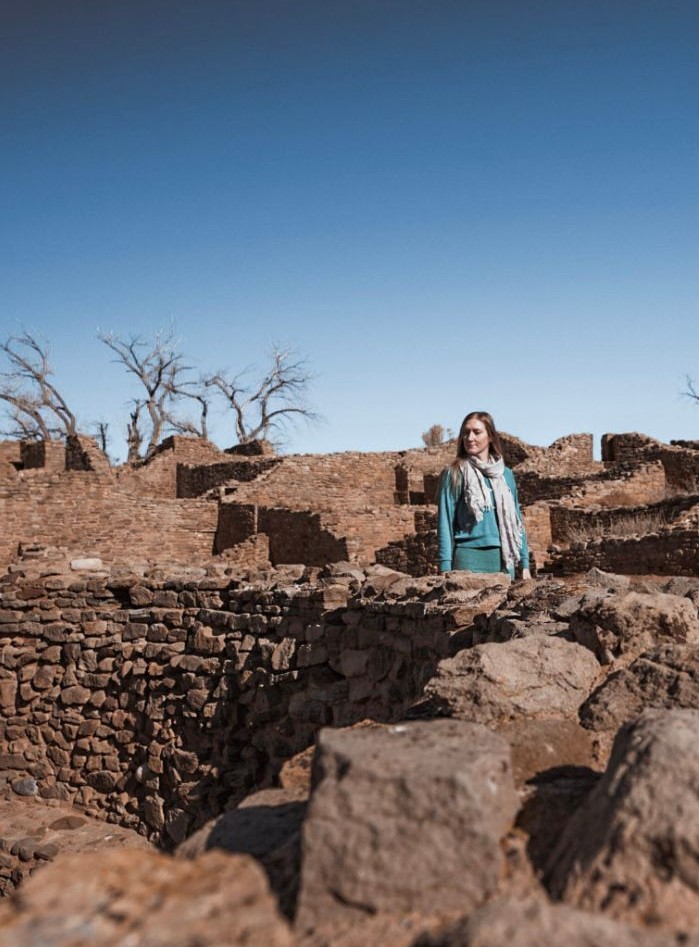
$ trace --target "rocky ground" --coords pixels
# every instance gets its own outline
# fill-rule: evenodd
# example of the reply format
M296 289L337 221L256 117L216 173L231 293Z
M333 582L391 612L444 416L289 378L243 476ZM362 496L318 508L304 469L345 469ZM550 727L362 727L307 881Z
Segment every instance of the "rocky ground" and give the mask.
M16 785L1 805L0 866L11 893L0 904L0 947L116 945L188 946L249 945L432 947L528 947L560 943L575 947L699 945L699 579L613 576L593 570L588 575L515 584L455 640L454 653L440 662L423 695L401 722L321 730L314 748L289 761L280 774L279 787L256 792L185 840L172 857L153 850L140 836L62 806L22 797Z

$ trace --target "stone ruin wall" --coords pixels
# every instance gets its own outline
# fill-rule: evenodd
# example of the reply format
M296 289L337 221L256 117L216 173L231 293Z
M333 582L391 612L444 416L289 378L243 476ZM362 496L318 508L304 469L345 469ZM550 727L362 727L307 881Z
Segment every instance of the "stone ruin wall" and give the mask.
M557 545L566 545L580 541L580 537L586 533L590 535L605 533L614 535L615 531L629 535L644 532L655 532L660 528L669 525L682 513L686 512L699 503L699 495L684 497L673 497L663 500L635 506L617 507L611 509L599 508L581 508L559 504L550 506L551 542Z
M692 446L695 442L674 442L668 445L642 434L630 433L626 434L605 434L602 439L602 459L607 462L628 462L637 463L641 460L656 460L661 462L665 471L668 492L680 494L699 493L699 450Z
M230 460L201 464L178 463L176 469L176 497L181 498L194 498L199 497L211 490L228 484L231 491L237 489L233 484L248 482L255 479L282 462L282 458L254 458L239 460Z
M327 455L296 455L284 458L281 464L264 472L259 480L237 483L230 499L224 498L221 505L221 526L217 539L216 551L222 551L231 543L247 537L255 531L268 533L271 561L276 564L300 561L309 564L348 559L367 562L373 560L377 549L412 532L414 519L410 510L396 504L396 461L399 455L392 453L340 453Z
M21 480L0 482L0 564L7 566L15 556L19 543L60 546L103 557L115 563L124 563L146 560L179 562L206 561L212 554L218 519L217 503L206 500L161 500L140 496L120 487L111 479L96 477L93 472L74 471L51 474L39 469L24 472Z
M559 532L557 541L553 534L553 518L558 508L577 510L619 507L635 507L641 504L661 502L666 496L664 469L658 461L634 466L628 463L613 466L590 477L541 477L532 472L523 475L516 471L523 517L534 568L539 571L549 563L548 549L554 541L565 542ZM437 573L437 530L436 513L433 506L415 512L414 532L391 542L376 552L376 561L414 576ZM435 501L440 476L426 474L425 478L426 498ZM560 523L566 518L563 512L556 521ZM531 483L535 489L528 490ZM625 515L621 510L620 519Z
M114 469L115 475L120 483L134 493L156 498L173 499L179 496L178 487L177 468L178 464L196 465L206 465L227 460L227 455L209 441L200 438L181 436L172 436L165 439L158 447L154 456L147 461L134 466L126 464Z
M552 477L563 476L584 478L599 472L604 468L601 463L593 459L593 435L586 433L569 435L559 438L547 447L528 445L509 435L502 436L505 459L509 466L518 466L521 473L532 471L543 477Z
M42 441L23 441L20 445L20 463L24 469L43 469L48 472L58 472L66 469L66 461L65 446L62 441Z
M392 506L395 502L396 481L395 476L396 454L347 452L323 455L294 455L283 457L283 463L257 481L239 485L235 495L236 501L270 507L284 507L289 509L323 511L348 514L378 506Z
M275 456L224 453L205 441L180 436L168 438L148 464L111 469L91 438L73 438L65 451L59 443L22 445L18 462L16 441L0 444L0 505L6 526L0 544L0 556L8 563L20 543L58 544L117 562L144 560L198 561L217 555L249 567L295 562L316 565L345 559L362 562L379 561L416 575L435 572L434 504L440 471L454 456L453 441L437 448L385 453ZM508 461L515 468L531 548L538 566L545 566L554 536L550 512L558 506L574 509L618 508L660 502L666 495L667 457L649 455L667 447L676 471L693 468L699 453L687 447L662 445L642 435L609 435L604 440L605 463L592 460L592 435L571 435L546 448L534 447L505 434L503 440Z
M92 814L135 828L168 847L179 842L229 802L272 780L283 760L309 745L321 725L345 726L365 718L388 720L401 717L448 650L451 636L473 618L473 609L405 599L391 603L350 593L347 580L327 580L324 589L291 582L285 587L255 588L222 576L162 581L131 575L60 574L38 578L17 573L5 577L0 588L0 756L4 780L35 779L40 797L78 804Z
M656 502L667 495L664 467L658 462L634 463L628 462L613 463L591 475L559 476L545 476L533 471L516 471L518 489L521 505L529 505L543 500L552 501L572 497L578 505L616 506L631 503Z
M697 527L688 529L676 528L630 538L610 537L574 544L569 549L558 552L550 565L550 571L560 575L581 573L595 567L607 572L613 572L628 575L678 575L699 576L699 546Z

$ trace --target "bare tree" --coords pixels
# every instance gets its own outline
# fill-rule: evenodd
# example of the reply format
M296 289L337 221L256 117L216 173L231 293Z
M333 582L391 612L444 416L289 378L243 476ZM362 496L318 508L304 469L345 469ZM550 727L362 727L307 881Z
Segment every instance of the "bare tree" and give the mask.
M199 418L198 422L186 417L179 417L173 414L169 414L167 420L167 426L177 433L187 434L202 438L208 439L208 423L207 423L210 400L203 378L196 381L182 381L178 387L176 394L178 398L190 399L197 402L199 406Z
M297 359L292 351L274 347L271 353L269 369L257 384L247 385L242 381L250 369L231 377L227 371L220 371L204 378L205 386L220 393L233 411L235 431L239 443L247 443L273 434L295 418L301 418L307 421L317 420L318 415L305 404L306 391L312 378L306 359Z
M76 418L62 395L50 379L54 372L50 365L48 344L26 330L0 344L0 350L6 357L9 366L7 370L0 372L0 399L9 405L9 416L13 426L4 433L24 439L48 439L52 437L74 435L77 429Z
M687 397L696 402L699 403L699 393L696 388L693 380L691 376L687 375L686 378L686 383L687 387L683 394Z
M142 449L145 441L145 457L151 455L167 430L178 430L205 436L200 430L205 428L206 411L204 411L200 428L176 417L173 410L175 402L182 397L196 398L200 403L205 399L204 386L185 377L193 369L185 364L183 354L178 351L180 340L175 337L173 329L157 331L152 341L137 335L124 339L112 332L108 333L98 332L98 338L116 354L116 361L121 364L140 381L145 394L133 400L127 428L128 462L134 462L142 457Z

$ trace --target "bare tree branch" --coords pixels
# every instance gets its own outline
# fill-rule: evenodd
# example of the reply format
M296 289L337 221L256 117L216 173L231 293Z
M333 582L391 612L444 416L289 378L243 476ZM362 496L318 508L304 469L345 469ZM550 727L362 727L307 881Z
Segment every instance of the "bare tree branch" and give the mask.
M306 359L294 359L293 351L275 347L272 351L270 367L255 388L245 386L241 379L246 372L231 377L224 370L208 376L204 380L205 385L218 391L228 403L234 414L235 432L240 443L246 443L267 436L275 430L280 428L295 417L300 417L308 421L317 420L317 414L305 404L305 396L312 377Z
M134 463L141 459L141 448L143 440L143 435L140 425L140 414L143 406L142 402L136 401L132 410L129 415L129 420L127 426L127 447L128 451L127 458L127 463Z
M100 448L105 455L108 455L108 444L110 439L109 434L109 423L105 421L101 420L94 423L94 436Z
M196 401L199 405L199 422L197 423L191 419L183 418L168 414L167 419L167 426L177 433L192 435L208 440L208 427L207 423L210 401L203 380L196 382L181 382L176 391L177 397L190 399Z
M54 373L50 365L48 343L40 341L27 330L18 335L8 337L6 341L0 344L0 352L5 355L9 366L7 370L0 372L0 399L10 406L10 417L13 423L12 436L35 439L72 435L77 433L76 418L62 395L50 379Z
M695 386L691 376L687 375L686 380L687 389L682 393L687 397L694 401L699 403L699 391L698 393Z
M98 338L114 352L116 362L121 364L136 377L145 391L145 396L135 400L127 428L128 459L131 463L142 458L142 447L147 436L146 457L152 454L167 429L206 436L206 417L208 405L202 385L185 377L193 368L184 363L184 356L178 350L181 340L176 338L172 329L157 331L152 342L136 334L124 339L113 333L98 332ZM173 412L175 402L182 397L196 399L201 405L201 421L200 426L177 417ZM143 429L143 411L148 415L149 431Z

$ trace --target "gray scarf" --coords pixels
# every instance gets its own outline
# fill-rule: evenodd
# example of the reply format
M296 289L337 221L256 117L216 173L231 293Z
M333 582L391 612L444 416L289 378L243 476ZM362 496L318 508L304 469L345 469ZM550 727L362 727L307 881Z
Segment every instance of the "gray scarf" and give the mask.
M485 511L492 509L491 496L485 481L486 476L492 485L496 513L501 543L502 555L506 568L511 569L521 560L523 526L515 505L514 497L504 476L505 465L503 459L495 460L491 458L486 462L473 457L460 461L463 478L463 495L466 506L477 522L481 521Z

